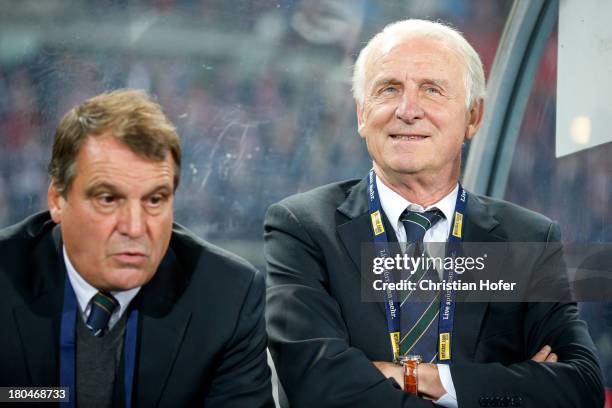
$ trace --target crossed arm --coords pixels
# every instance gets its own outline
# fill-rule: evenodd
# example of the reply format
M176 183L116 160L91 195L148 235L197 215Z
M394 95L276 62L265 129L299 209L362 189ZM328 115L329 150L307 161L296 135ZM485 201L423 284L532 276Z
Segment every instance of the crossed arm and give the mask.
M271 351L282 383L293 407L309 406L328 407L375 407L384 402L385 407L431 407L433 402L408 395L401 390L401 371L390 363L370 361L365 352L351 346L351 336L340 305L330 292L328 269L324 253L333 238L317 235L322 227L302 222L299 214L283 205L270 207L266 219L266 254L268 265L267 317ZM520 395L526 406L583 407L601 407L603 403L603 387L593 345L585 325L578 318L576 305L572 303L536 303L527 305L523 323L525 336L520 347L531 359L509 364L494 362L464 362L453 364L450 368L459 406L474 406L485 391L499 395ZM435 399L444 393L435 365L422 364L420 368L420 391L428 398Z
M419 365L418 370L418 391L424 398L432 400L437 400L447 392L444 388L440 379L437 364L424 363ZM403 368L393 363L381 361L374 361L373 364L386 378L392 378L404 389L403 378ZM538 363L547 362L553 363L558 361L558 356L553 352L551 347L546 345L535 354L530 360Z

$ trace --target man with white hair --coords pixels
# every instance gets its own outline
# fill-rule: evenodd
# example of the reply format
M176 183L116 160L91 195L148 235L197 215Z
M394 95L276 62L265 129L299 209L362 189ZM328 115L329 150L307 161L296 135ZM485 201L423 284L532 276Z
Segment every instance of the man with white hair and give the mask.
M285 199L269 208L265 223L265 246L268 265L266 315L272 355L289 404L293 407L424 407L436 404L448 407L497 406L577 407L603 405L601 376L591 340L574 303L461 303L450 301L451 310L440 313L440 295L417 302L401 302L397 293L376 304L362 299L362 257L368 242L389 255L389 242L413 242L413 252L429 243L494 242L545 242L534 258L505 258L505 266L523 272L522 279L529 282L541 264L561 258L560 246L547 244L559 241L559 226L545 217L509 203L469 193L459 183L462 144L476 135L483 115L485 87L483 66L477 53L459 32L441 23L419 20L406 20L389 25L366 45L356 61L353 84L359 132L373 161L373 169L365 178L335 183ZM452 279L451 272L421 269L419 279ZM565 277L553 276L563 286Z

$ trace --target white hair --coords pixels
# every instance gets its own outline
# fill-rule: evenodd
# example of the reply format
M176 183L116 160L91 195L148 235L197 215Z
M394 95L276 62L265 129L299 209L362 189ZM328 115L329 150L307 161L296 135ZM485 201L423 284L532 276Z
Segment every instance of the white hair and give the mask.
M443 23L417 19L408 19L389 24L374 36L360 52L354 66L352 82L353 95L358 104L363 104L365 97L367 64L375 51L385 54L396 44L416 38L430 38L440 41L451 49L457 52L466 65L465 79L466 95L466 103L468 110L476 100L485 96L485 80L482 62L478 54L459 31Z

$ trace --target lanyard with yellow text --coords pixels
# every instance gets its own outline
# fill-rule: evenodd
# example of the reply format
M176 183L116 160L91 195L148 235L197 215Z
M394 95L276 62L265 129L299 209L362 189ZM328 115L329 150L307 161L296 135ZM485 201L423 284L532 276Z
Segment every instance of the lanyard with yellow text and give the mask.
M447 289L442 292L440 303L440 309L438 323L438 363L450 364L452 359L451 348L455 308L455 297L456 293L452 288L456 273L452 268L444 269L444 279L447 284ZM446 252L452 259L456 259L460 254L463 237L463 229L466 219L466 212L468 195L459 182L457 196L453 218Z
M439 339L439 361L447 364L451 362L451 346L455 306L455 293L452 289L452 284L455 278L455 270L444 270L448 290L444 291L441 298L440 315L438 323ZM368 190L368 205L373 233L376 255L384 259L389 257L389 251L387 235L385 231L382 219L382 209L377 189L375 172L372 168L367 176ZM459 186L451 230L448 240L448 252L453 259L458 255L463 235L463 226L465 222L465 212L468 194L459 183ZM386 317L394 361L398 360L400 349L400 321L399 310L400 306L393 291L389 289L390 285L386 285L385 298L385 307ZM383 283L393 283L392 273L385 268L382 274Z

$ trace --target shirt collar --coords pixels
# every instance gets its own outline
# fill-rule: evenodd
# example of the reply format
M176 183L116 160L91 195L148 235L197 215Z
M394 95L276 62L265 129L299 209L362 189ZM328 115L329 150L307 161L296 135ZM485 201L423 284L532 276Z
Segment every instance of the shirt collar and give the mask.
M399 221L400 216L408 206L411 210L421 212L436 208L442 212L450 224L454 213L458 190L458 182L453 190L439 201L425 208L417 204L410 202L382 182L380 178L376 176L377 187L378 193L382 208L392 225L396 225Z
M98 290L87 282L76 270L72 264L67 254L65 246L63 246L63 256L67 271L68 277L76 296L82 314L86 320L88 316L89 312L88 306L91 300L98 291ZM119 304L119 308L113 312L113 315L121 316L129 304L139 291L141 287L137 287L132 289L124 291L112 291L110 292Z

